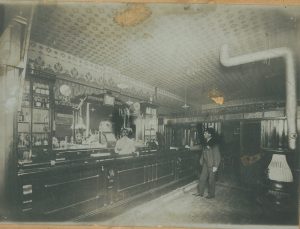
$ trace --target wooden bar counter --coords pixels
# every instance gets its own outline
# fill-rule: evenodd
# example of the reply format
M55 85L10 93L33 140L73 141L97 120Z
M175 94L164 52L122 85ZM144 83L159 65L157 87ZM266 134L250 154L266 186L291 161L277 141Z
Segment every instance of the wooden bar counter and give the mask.
M113 207L125 201L131 201L137 196L145 195L150 190L154 190L169 186L172 184L182 181L188 182L196 177L196 160L197 154L192 151L184 149L180 150L165 150L159 151L146 148L134 155L118 155L113 153L113 149L106 149L56 150L55 154L57 158L38 163L27 163L19 164L17 176L18 182L16 204L19 214L16 218L23 221L56 221L77 220L84 219L87 215L100 209L104 209L109 206Z

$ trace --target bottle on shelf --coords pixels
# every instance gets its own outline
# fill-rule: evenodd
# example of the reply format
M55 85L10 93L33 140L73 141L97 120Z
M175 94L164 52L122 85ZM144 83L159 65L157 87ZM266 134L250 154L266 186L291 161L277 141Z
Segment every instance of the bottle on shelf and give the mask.
M32 145L34 146L36 141L36 137L34 135L32 138Z
M45 95L47 95L47 86L48 85L44 84L43 93Z
M25 151L24 151L22 156L24 157L22 159L25 161L30 161L31 159L31 150L27 150Z
M48 122L47 124L46 122L43 128L43 132L48 132L49 130Z
M23 147L24 145L25 136L24 133L20 133L22 134L19 134L18 139L18 147Z
M33 83L35 84L35 88L34 93L37 94L39 93L39 88L37 83Z
M44 84L41 84L40 93L40 94L44 95Z
M18 120L19 122L23 122L24 120L24 115L22 111L22 109L19 113L19 117Z
M36 146L37 144L37 137L35 135L33 138L33 146Z
M41 145L40 136L36 135L34 138L34 144L32 145L37 146Z
M46 100L47 99L43 98L41 103L41 107L44 108L46 108Z
M24 106L30 106L29 98L26 96L24 96L23 101L22 101Z
M36 100L36 107L40 107L38 108L42 107L42 105L41 98L37 97Z
M49 108L48 109L50 108L50 104L48 99L46 99L46 104L45 108Z
M33 101L34 99L34 107L35 107L39 106L37 105L38 101L37 102L37 97L34 97Z
M49 121L48 114L45 114L44 119L44 123L48 123Z
M24 120L25 122L29 122L30 120L29 112L27 111L26 111L24 116Z
M33 93L36 93L36 84L34 82L33 87Z
M40 83L38 84L39 88L39 94L42 94L42 84Z
M38 136L37 139L36 145L38 146L42 145L42 141L41 136Z
M49 95L49 85L46 85L46 95Z
M29 94L30 90L30 86L28 81L25 81L24 83L23 94Z
M45 135L42 142L44 144L42 145L48 146L48 137L49 136Z
M25 136L25 145L28 149L30 145L30 136L31 135L27 134Z

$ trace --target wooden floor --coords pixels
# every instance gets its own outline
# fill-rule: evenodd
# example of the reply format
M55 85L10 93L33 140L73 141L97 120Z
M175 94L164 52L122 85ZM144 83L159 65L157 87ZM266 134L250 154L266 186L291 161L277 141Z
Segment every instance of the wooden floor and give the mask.
M227 182L219 181L217 185L216 194L216 198L212 199L197 197L191 194L196 193L196 183L194 182L186 186L177 189L169 193L142 204L127 209L117 215L106 215L105 219L102 217L92 219L98 224L114 226L161 226L184 227L203 227L217 225L223 225L230 228L236 225L238 229L242 225L265 225L260 228L266 228L266 225L278 225L278 228L288 227L297 228L298 220L296 214L288 216L275 216L271 214L264 214L261 206L256 202L253 194L245 189L234 186Z

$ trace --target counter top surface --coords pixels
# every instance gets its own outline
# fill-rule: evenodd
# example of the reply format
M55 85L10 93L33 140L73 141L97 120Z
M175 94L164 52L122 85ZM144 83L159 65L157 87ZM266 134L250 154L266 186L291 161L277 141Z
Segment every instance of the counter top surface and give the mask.
M39 162L19 162L18 169L18 175L32 172L43 171L51 169L58 169L63 167L67 167L89 165L100 163L107 163L115 161L130 160L137 160L145 158L153 157L157 158L158 157L163 157L174 156L181 152L192 153L194 152L187 150L183 151L169 150L163 152L155 150L149 150L145 151L139 152L139 155L135 154L126 154L120 155L113 153L106 152L100 153L92 153L87 156L83 157L75 158L61 157L57 157L56 159Z

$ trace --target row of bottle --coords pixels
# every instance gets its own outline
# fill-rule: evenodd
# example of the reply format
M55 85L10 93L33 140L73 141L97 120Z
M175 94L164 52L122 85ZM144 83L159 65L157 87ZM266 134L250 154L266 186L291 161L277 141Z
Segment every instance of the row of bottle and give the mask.
M73 136L69 137L70 136L65 136L65 138L63 139L61 138L59 139L54 136L52 138L52 147L55 148L67 148L68 144L69 144L73 145L74 143L74 138ZM70 138L70 142L69 140Z
M29 107L30 105L30 95L28 94L23 94L22 102L22 106L26 106Z
M49 142L49 139L48 134L35 134L32 139L32 145L35 146L48 146Z
M33 124L43 124L47 126L48 129L49 127L49 115L47 110L41 110L35 109L33 115ZM30 121L30 112L26 109L24 108L19 112L18 117L19 126L18 131L20 132L24 132L21 127L23 122L28 124ZM37 130L37 132L41 132L43 130ZM34 129L33 132L35 132Z
M33 83L33 93L45 95L49 95L49 85L40 83Z
M30 143L30 138L29 133L19 133L18 138L18 147L29 147Z
M156 109L155 108L147 107L146 108L145 114L146 113L147 114L156 115Z
M49 100L48 98L38 97L40 96L36 96L33 98L34 104L33 102L34 106L34 107L39 108L49 108L50 106ZM24 95L22 102L22 106L27 107L25 106L29 107L30 105L30 100L28 95Z
M49 108L50 106L49 100L48 98L44 98L37 96L36 96L33 98L34 102L34 107L39 108Z
M34 134L34 136L32 138L32 145L35 146L48 146L49 142L48 134ZM30 137L29 133L19 133L18 138L18 147L24 147L29 148L30 144Z

